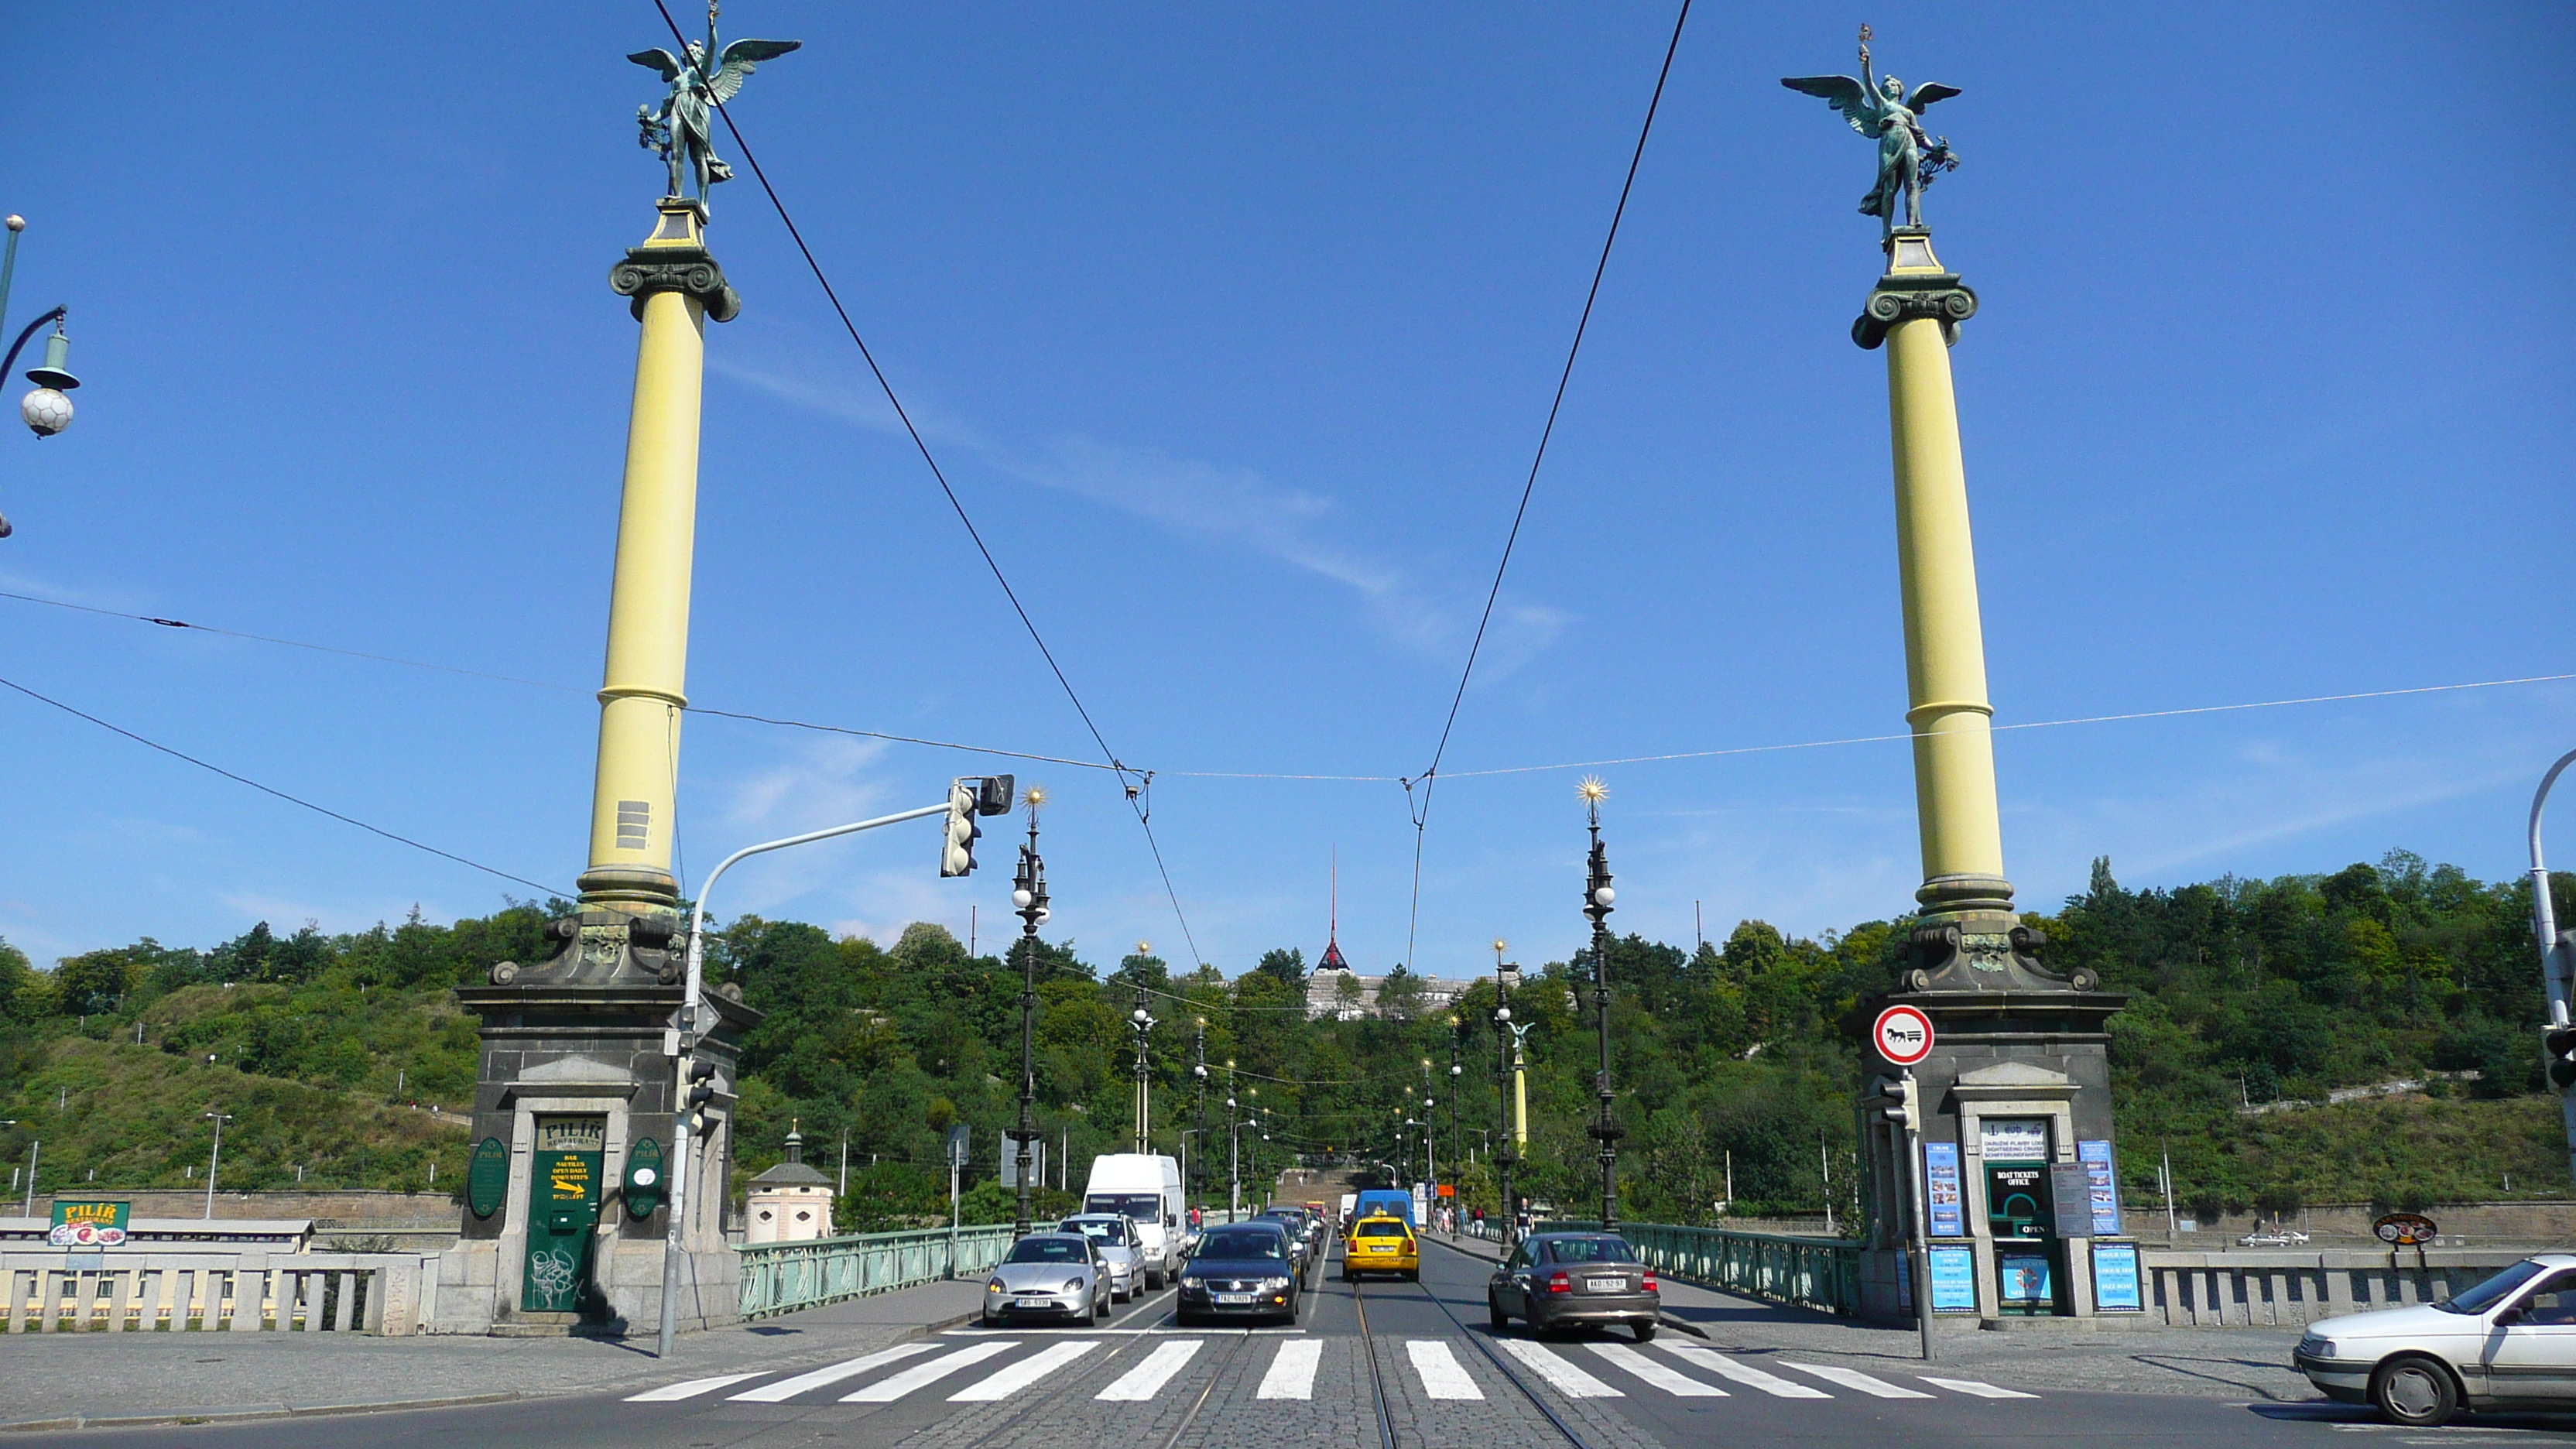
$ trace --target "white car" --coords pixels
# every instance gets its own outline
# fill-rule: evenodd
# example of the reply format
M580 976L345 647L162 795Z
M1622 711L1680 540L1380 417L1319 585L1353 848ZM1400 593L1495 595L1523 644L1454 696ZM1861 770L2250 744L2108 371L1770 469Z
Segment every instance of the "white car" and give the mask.
M2238 1247L2293 1247L2308 1244L2311 1237L2306 1232L2282 1228L2249 1233L2238 1240Z
M2566 1408L2576 1404L2576 1253L2536 1254L2444 1302L2334 1317L2311 1324L2293 1352L2293 1365L2327 1396L2342 1402L2374 1404L2391 1422L2411 1427L2439 1426L2463 1409Z
M1114 1301L1129 1301L1138 1291L1141 1261L1144 1255L1137 1226L1131 1218L1121 1214L1086 1213L1064 1219L1058 1225L1058 1231L1081 1234L1094 1242L1110 1274Z

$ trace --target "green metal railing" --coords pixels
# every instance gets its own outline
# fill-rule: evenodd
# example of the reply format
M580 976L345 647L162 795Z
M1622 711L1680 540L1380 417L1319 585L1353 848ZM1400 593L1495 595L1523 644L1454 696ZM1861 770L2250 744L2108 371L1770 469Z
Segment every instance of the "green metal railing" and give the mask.
M1013 1239L1011 1224L960 1227L953 1238L947 1228L868 1234L741 1247L740 1313L746 1319L768 1316L986 1270L997 1264Z
M1843 1315L1857 1315L1860 1310L1860 1265L1862 1245L1856 1240L1753 1233L1714 1228L1626 1222L1617 1230L1658 1273L1735 1293ZM1541 1230L1591 1230L1599 1224L1552 1219L1539 1225Z

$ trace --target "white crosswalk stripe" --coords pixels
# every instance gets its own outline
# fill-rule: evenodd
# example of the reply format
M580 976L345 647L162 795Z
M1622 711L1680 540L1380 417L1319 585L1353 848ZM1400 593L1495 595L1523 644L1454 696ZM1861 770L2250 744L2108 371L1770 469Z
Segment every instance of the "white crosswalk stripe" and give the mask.
M1588 1345L1593 1353L1659 1389L1679 1397L1726 1397L1728 1391L1678 1373L1627 1345L1614 1343L1597 1343Z
M1782 1360L1782 1366L1808 1373L1838 1384L1876 1397L1892 1399L1927 1399L1935 1396L1893 1384L1856 1370L1836 1366L1818 1365Z
M977 1343L950 1354L915 1366L844 1397L844 1403L894 1402L953 1373L1006 1352L1018 1346L1014 1341L987 1341Z
M1623 1397L1623 1393L1536 1343L1520 1339L1504 1338L1497 1341L1503 1350L1545 1379L1552 1386L1572 1398L1594 1398Z
M1793 1382L1756 1368L1738 1363L1708 1349L1676 1344L1659 1344L1671 1354L1689 1364L1776 1397L1807 1399L1828 1399L1830 1395L1806 1385Z
M1202 1346L1203 1340L1192 1339L1167 1342L1156 1347L1145 1359L1102 1390L1095 1398L1104 1401L1149 1401L1186 1365Z
M770 1371L763 1370L691 1380L669 1385L628 1397L625 1402L670 1402L683 1400L749 1380L762 1377Z
M985 1402L999 1400L1028 1387L1101 1346L1097 1339L1057 1343L1026 1359L1013 1364L950 1396L949 1402Z
M1918 1375L1923 1381L1951 1391L1990 1399L2026 1399L2040 1397L2032 1394L2006 1389L1982 1382Z
M1446 1340L1416 1340L1406 1341L1406 1351L1428 1398L1435 1400L1482 1400L1484 1396L1481 1390L1458 1362Z
M780 1403L798 1394L835 1383L877 1367L933 1350L939 1345L929 1343L913 1343L899 1345L731 1396L732 1401Z
M1283 1340L1255 1394L1258 1399L1312 1400L1313 1387L1323 1348L1320 1339Z

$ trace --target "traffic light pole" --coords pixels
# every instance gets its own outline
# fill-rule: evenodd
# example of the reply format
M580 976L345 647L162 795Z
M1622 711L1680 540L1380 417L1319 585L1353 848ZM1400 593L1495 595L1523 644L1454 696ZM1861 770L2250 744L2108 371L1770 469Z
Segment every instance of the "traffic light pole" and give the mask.
M1929 1239L1919 1151L1920 1115L1918 1088L1911 1067L1903 1070L1901 1089L1904 1103L1903 1137L1911 1204L1910 1217L1914 1247L1911 1264L1922 1361L1931 1362L1935 1357L1933 1333L1933 1308L1928 1257Z
M675 1065L673 1147L669 1171L669 1192L657 1356L669 1357L676 1325L676 1302L686 1217L692 1110L686 1100L699 1029L702 991L702 944L707 902L717 882L731 867L749 856L950 812L949 801L938 804L746 847L723 859L703 881L692 908L686 956L685 983L679 1015L680 1051Z
M2570 995L2571 954L2576 949L2558 934L2549 875L2542 855L2541 826L2546 799L2560 774L2576 761L2576 750L2560 757L2545 774L2535 794L2529 817L2528 833L2535 936L2542 960L2549 1021L2543 1032L2544 1057L2552 1086L2561 1092L2563 1129L2568 1143L2571 1176L2576 1176L2576 1096L2569 1089L2576 1086L2576 1026L2571 1026Z

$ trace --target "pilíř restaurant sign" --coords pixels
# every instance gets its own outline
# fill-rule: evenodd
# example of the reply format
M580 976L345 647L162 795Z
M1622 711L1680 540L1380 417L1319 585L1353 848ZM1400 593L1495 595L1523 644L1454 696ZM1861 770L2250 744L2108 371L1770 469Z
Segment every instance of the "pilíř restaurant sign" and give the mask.
M74 1202L58 1201L53 1205L48 1242L51 1247L92 1248L119 1246L126 1241L130 1204L126 1202Z

